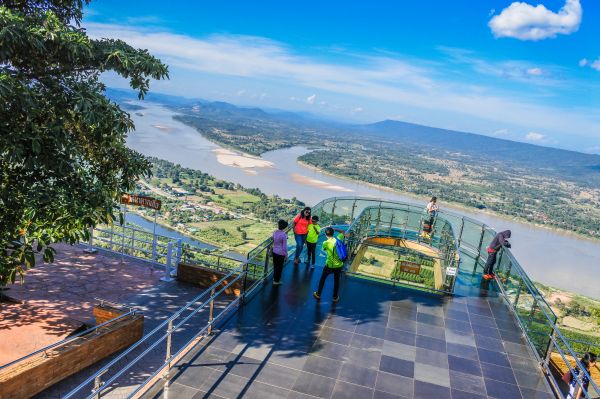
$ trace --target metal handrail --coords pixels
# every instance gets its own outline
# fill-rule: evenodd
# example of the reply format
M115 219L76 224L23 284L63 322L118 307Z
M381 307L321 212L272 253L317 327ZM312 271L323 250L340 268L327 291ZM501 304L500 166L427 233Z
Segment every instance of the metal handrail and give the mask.
M246 277L248 273L248 267L255 260L253 256L243 262L236 268L231 270L210 287L183 306L149 333L140 339L101 369L85 380L66 395L64 399L72 398L80 391L93 382L97 383L102 375L137 348L146 343L158 332L167 327L167 332L157 338L140 354L116 372L111 378L95 387L87 398L99 397L102 391L133 366L160 343L169 338L173 332L180 328L193 316L210 304L221 294L235 283ZM237 298L215 317L210 317L208 323L199 331L206 331L211 327L215 319L219 318L235 304L239 303L241 299ZM167 358L154 374L137 388L129 397L135 394L161 370L172 361L177 354ZM189 309L202 300L199 306L173 327L173 322L184 312ZM272 237L263 241L257 248L261 247L266 251L270 246ZM184 345L178 354L190 343L202 334L198 333ZM222 287L218 288L221 284L233 275L238 275ZM203 298L210 294L209 298ZM251 287L250 292L255 288ZM244 294L248 293L247 289Z
M132 316L139 312L135 309L130 309L128 312L109 320L78 333L53 344L44 347L15 360L1 366L0 365L0 370L2 370L21 362L43 352L45 352L49 350L66 344L71 342L80 337L91 333L107 325L115 322L124 318Z

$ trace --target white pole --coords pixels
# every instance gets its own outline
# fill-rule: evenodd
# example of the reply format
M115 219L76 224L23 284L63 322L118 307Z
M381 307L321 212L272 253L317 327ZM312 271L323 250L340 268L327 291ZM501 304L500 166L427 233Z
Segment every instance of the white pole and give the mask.
M92 254L96 253L97 251L93 246L93 235L94 229L95 228L91 227L89 229L89 237L88 246L84 251L85 253Z
M153 234L152 254L152 261L156 262L157 256L157 239L156 235L157 215L157 210L155 210L154 215Z
M174 242L170 241L167 246L167 252L165 266L165 275L160 279L161 281L170 282L174 280L170 276L170 269L172 254L172 249L173 243Z

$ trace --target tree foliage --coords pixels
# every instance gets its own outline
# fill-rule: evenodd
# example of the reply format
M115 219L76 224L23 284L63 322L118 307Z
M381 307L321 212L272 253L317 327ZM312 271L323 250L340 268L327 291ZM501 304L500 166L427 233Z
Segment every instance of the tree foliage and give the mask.
M63 241L71 243L88 238L88 228L99 223L110 223L115 220L116 202L121 192L132 189L136 180L150 171L150 164L142 155L125 147L125 139L134 126L129 115L104 96L105 87L99 79L101 73L111 71L129 80L130 85L142 99L148 90L150 79L168 78L168 67L144 50L135 49L119 39L90 39L80 25L84 3L80 0L42 0L38 1L0 0L0 152L0 286L13 281L35 265L36 254L41 253L45 261L52 261L54 252L50 244Z

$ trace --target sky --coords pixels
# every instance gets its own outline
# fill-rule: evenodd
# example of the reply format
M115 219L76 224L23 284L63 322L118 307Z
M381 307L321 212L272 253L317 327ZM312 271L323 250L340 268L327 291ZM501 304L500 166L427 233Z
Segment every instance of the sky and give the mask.
M97 0L86 6L83 26L92 38L121 38L135 47L146 49L169 65L170 80L152 83L151 91L194 98L224 101L239 105L307 112L353 123L366 123L390 119L477 133L507 139L600 154L600 0L477 1L473 0L367 1L226 1L208 2L136 0L123 1ZM111 73L102 77L109 87L127 88L127 81Z

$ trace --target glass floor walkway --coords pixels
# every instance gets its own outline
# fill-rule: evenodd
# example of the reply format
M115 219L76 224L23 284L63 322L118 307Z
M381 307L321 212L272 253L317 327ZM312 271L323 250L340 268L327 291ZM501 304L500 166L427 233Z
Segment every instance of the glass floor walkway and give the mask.
M339 304L331 303L333 279L327 281L320 303L311 297L323 269L319 266L312 270L304 264L295 267L291 261L285 267L281 286L273 286L270 282L224 324L205 345L193 351L173 367L169 389L158 386L146 393L146 398L375 398L464 399L468 398L529 399L554 398L508 307L504 305L495 288L481 285L481 275L467 273L461 268L456 284L454 297L440 297L409 289L373 282L356 277L342 276Z

